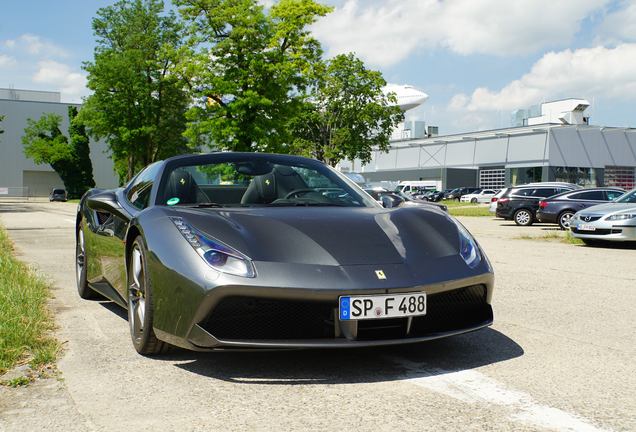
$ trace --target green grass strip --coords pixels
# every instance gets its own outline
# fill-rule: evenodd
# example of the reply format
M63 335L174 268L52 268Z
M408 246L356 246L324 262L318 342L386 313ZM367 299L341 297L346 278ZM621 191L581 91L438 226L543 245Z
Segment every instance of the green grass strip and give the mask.
M449 207L448 212L453 216L483 217L487 216L494 217L494 213L490 212L488 207L480 206L463 203L467 206L463 207Z
M55 361L59 346L58 342L51 336L54 326L51 314L47 307L47 301L50 295L49 286L29 268L13 256L13 246L4 229L0 226L0 375L17 364L28 361L34 369Z
M576 238L572 235L570 231L556 231L554 232L547 233L540 236L526 235L519 236L514 238L521 240L549 241L554 241L569 244L578 245L582 245L585 243L580 239Z

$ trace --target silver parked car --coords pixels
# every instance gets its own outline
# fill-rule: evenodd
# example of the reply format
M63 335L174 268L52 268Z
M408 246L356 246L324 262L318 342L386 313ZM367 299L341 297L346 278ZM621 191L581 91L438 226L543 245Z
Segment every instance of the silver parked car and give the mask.
M576 213L570 221L570 229L574 237L582 239L587 244L592 244L599 241L636 241L636 189L624 194L613 202L589 207Z

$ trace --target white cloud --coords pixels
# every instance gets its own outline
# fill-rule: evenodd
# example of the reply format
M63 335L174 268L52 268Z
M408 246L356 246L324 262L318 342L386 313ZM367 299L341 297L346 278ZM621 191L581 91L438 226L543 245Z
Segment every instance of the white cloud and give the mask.
M69 65L50 60L38 61L38 68L32 79L35 83L48 85L53 90L59 90L62 94L62 100L72 102L80 102L82 96L86 96L89 92L86 88L86 77L85 73L73 71Z
M614 48L598 47L547 53L533 65L530 71L519 79L513 81L499 90L492 90L484 87L478 88L469 96L462 94L455 95L449 104L449 110L459 111L464 110L471 112L504 110L509 111L552 99L563 97L581 97L590 98L601 95L604 99L625 100L636 99L636 44L621 44Z
M609 43L632 42L636 41L636 2L631 1L623 1L618 9L608 14L599 28L599 37L602 42Z
M7 68L15 66L17 63L16 59L10 56L2 54L0 54L0 68Z
M314 25L314 31L317 37L327 45L329 55L352 51L367 61L376 65L385 66L397 63L418 49L447 48L459 54L480 54L505 55L534 52L547 46L563 46L568 44L579 29L581 21L595 11L601 10L608 0L479 0L457 0L451 1L429 0L376 0L370 1L346 0L344 5Z
M10 50L20 50L34 56L46 57L47 58L56 57L65 58L69 56L68 52L63 48L54 43L44 39L37 35L26 33L15 39L4 40L3 45Z

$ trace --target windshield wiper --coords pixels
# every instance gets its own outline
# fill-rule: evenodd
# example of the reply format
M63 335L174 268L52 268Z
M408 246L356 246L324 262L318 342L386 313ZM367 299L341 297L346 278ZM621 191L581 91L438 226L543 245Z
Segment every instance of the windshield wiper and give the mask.
M333 203L313 202L291 201L287 201L285 202L274 202L267 205L272 206L278 206L282 207L287 206L300 206L302 207L319 206L327 207L331 206L344 207L349 207L349 205L338 203Z
M203 203L183 204L178 205L182 207L195 208L218 208L223 207L223 205L218 203L212 202L201 202Z

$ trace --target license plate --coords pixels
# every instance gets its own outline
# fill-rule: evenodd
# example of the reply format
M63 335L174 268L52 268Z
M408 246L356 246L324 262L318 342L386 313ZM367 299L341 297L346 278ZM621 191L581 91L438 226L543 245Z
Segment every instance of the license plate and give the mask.
M582 224L578 226L578 230L583 231L595 231L596 229L597 228L593 225L589 224Z
M369 296L343 296L339 298L339 314L340 320L353 320L376 319L414 316L426 314L426 293L422 292L408 294L400 294Z

